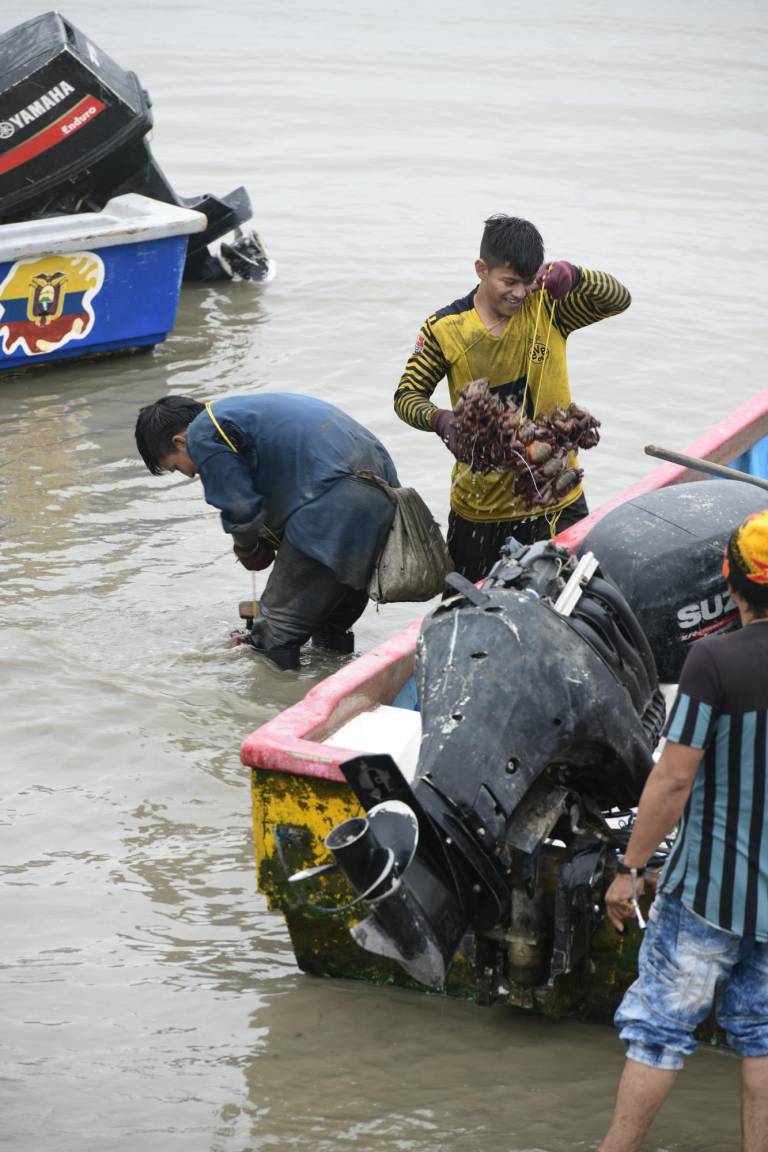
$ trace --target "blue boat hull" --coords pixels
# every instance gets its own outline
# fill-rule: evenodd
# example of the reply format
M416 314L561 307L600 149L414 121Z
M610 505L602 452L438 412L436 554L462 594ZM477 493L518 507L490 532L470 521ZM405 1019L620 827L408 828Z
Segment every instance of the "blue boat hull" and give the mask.
M0 263L0 370L15 369L82 356L152 346L164 340L175 322L187 244L186 234L156 239Z

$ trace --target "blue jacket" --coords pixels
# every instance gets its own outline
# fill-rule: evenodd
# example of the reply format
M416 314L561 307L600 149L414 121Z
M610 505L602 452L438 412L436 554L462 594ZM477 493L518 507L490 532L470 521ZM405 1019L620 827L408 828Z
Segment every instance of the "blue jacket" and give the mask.
M215 418L238 451L234 452L217 430L206 411L199 414L187 429L187 449L203 483L206 501L220 510L224 531L253 539L256 535L284 537L295 547L333 570L339 580L355 588L364 588L391 525L394 509L389 497L373 484L354 477L361 470L373 471L394 486L400 486L394 464L380 440L349 416L326 401L301 395L262 393L216 400L212 405Z

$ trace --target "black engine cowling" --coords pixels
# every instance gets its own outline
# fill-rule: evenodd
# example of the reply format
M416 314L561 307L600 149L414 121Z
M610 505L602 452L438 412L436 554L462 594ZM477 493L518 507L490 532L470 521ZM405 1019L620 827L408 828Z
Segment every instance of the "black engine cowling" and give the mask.
M341 824L325 841L370 914L351 931L362 948L394 959L417 981L441 988L451 959L468 929L473 930L480 953L504 949L506 977L529 984L570 971L588 954L590 937L601 914L601 897L621 833L607 813L636 805L661 733L665 709L657 678L676 682L691 639L734 624L721 572L723 548L730 532L747 514L765 507L765 496L755 486L729 481L707 481L661 490L623 505L600 522L585 540L579 559L549 542L524 548L510 538L501 559L479 589L454 573L447 580L454 592L423 623L415 657L423 736L415 780L409 785L389 756L361 756L341 766L368 815Z
M579 553L590 551L600 557L601 568L622 591L649 641L662 682L676 683L692 642L701 637L726 631L738 626L738 612L729 598L722 572L723 550L732 531L750 513L766 509L766 493L752 484L729 480L709 480L666 487L626 502L599 521L584 540Z
M599 868L612 836L600 810L636 804L650 767L664 714L652 657L636 622L617 590L594 572L582 589L574 558L550 542L523 549L510 540L508 553L479 589L456 575L448 579L457 592L424 622L417 646L416 671L424 733L415 781L409 786L390 757L358 757L341 767L370 817L370 828L357 818L336 828L326 842L371 912L351 933L366 950L396 959L415 980L441 988L452 957L468 927L480 935L509 922L514 888L533 891L541 842L554 835L571 847L572 886L586 893L579 932L586 943L593 904L589 879ZM566 970L577 960L571 899L565 894L553 973ZM575 601L563 609L560 600L569 578Z

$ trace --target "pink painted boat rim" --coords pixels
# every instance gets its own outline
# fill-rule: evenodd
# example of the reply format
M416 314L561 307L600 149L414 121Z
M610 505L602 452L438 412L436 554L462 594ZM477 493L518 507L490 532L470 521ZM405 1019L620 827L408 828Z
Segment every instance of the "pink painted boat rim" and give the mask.
M241 762L248 766L342 782L345 778L337 765L360 752L318 743L356 715L382 702L391 702L399 689L412 673L415 646L421 622L421 616L404 629L313 687L302 701L284 711L246 737L241 749Z

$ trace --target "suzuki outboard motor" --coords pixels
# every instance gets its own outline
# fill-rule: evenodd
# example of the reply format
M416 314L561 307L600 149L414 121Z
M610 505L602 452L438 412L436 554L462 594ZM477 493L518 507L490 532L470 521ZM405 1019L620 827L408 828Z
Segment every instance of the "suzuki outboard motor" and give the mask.
M416 653L416 673L424 732L416 775L411 786L388 756L361 756L341 766L368 816L343 822L325 841L370 914L351 929L354 939L368 951L395 959L415 980L438 989L443 986L449 964L469 928L477 935L502 932L512 924L519 895L534 901L542 846L547 840L566 846L559 870L549 977L571 970L587 949L613 833L601 813L638 802L665 715L650 648L617 588L601 577L593 555L578 561L549 541L525 549L510 539L503 557L479 589L455 573L447 579L456 594L442 603L422 625Z
M270 265L255 233L242 234L239 227L252 216L248 194L242 186L222 198L206 194L188 199L177 195L152 157L146 137L153 124L150 99L133 72L124 71L58 12L51 12L25 22L0 37L0 224L54 215L101 210L110 198L129 191L205 213L209 228L189 238L185 277L198 280L221 279L234 275L253 280L269 279ZM235 242L223 245L218 258L206 246L235 229Z
M750 483L728 480L707 480L666 487L624 503L598 522L582 543L580 553L590 551L599 556L602 569L620 589L635 614L651 646L661 681L676 684L692 642L702 637L730 630L739 626L738 611L728 595L722 572L723 550L732 531L749 514L766 509L768 494Z

